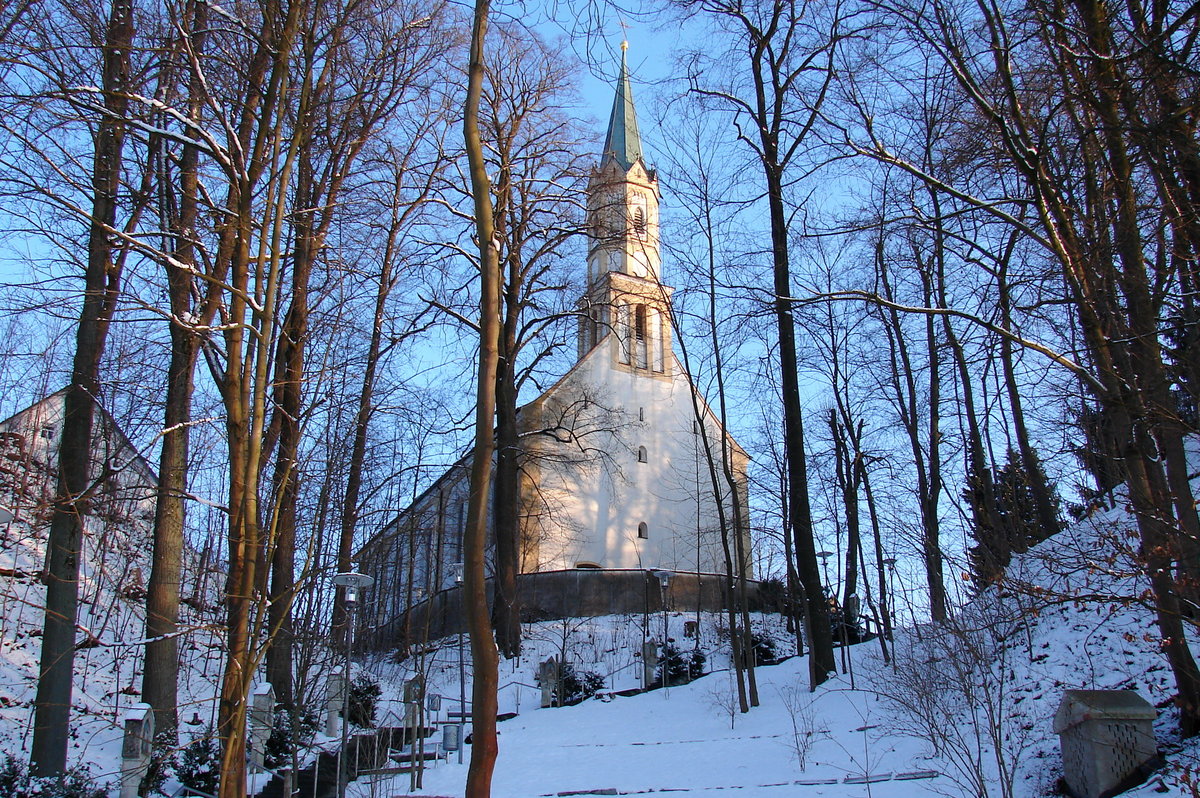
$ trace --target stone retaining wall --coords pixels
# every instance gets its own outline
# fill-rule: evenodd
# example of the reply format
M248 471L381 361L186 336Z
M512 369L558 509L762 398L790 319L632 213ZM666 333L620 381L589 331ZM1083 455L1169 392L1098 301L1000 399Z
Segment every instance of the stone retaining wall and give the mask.
M518 577L523 622L606 615L662 612L664 600L668 611L720 611L726 608L726 576L717 574L674 572L664 598L658 577L651 570L574 569L523 574ZM374 629L363 629L360 633L363 646L370 650L386 650L449 636L465 630L461 588L442 591L389 622ZM747 583L749 610L772 609L760 607L758 582L751 580ZM487 588L490 603L493 593L493 581L488 579Z

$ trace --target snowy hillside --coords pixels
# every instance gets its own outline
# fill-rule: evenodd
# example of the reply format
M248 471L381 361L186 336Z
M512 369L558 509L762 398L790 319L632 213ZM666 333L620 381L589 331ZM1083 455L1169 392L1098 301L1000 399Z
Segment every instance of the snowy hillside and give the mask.
M85 518L84 554L81 558L80 595L69 763L87 765L96 779L115 783L119 770L123 716L140 698L142 677L145 583L150 573L152 513ZM0 528L0 750L23 760L28 758L46 590L38 575L44 564L48 512L7 492L0 502L17 510L17 519ZM187 630L181 641L180 714L183 732L212 723L215 710L214 693L224 654L212 629L218 611L214 603L220 575L210 573L205 581L197 579L200 563L195 551L186 554L181 627Z
M526 626L523 659L501 663L500 712L517 714L500 724L500 748L493 793L498 798L584 793L773 796L1051 795L1061 771L1052 719L1064 688L1132 688L1160 709L1155 731L1167 765L1131 795L1196 796L1188 781L1200 772L1200 743L1177 739L1172 676L1158 649L1157 626L1132 560L1129 516L1119 507L1096 514L1014 560L1004 587L989 589L957 612L952 623L898 631L888 664L876 639L839 652L840 674L811 693L807 689L807 662L802 656L757 669L761 705L745 715L737 713L722 615L676 613L549 621ZM135 516L88 519L77 659L72 761L90 763L93 775L116 782L122 714L139 699L144 580L149 571L149 519ZM0 746L20 757L27 757L44 589L37 577L45 549L45 516L33 509L0 529L0 600L4 605L0 651ZM185 739L211 723L222 657L213 606L218 577L198 587L199 562L190 552L184 595L209 596L184 608L190 630L182 646L181 711ZM403 682L419 670L442 701L429 720L442 721L458 707L460 684L457 639L441 640L399 663L380 655L364 664L385 687L377 714L379 725L401 725ZM704 652L707 675L688 684L623 697L614 695L641 687L643 644L661 638L664 624L680 653ZM600 695L573 706L542 710L537 668L548 657L571 663L581 682L591 678ZM462 796L467 768L452 756L428 768L416 796ZM362 798L410 794L410 776L360 777L351 793ZM794 652L793 637L779 616L755 616L755 636L772 642L781 658ZM313 668L314 681L323 682L327 666Z
M687 685L626 697L591 699L576 706L540 710L535 680L538 660L567 651L577 667L609 674L606 690L635 686L637 666L630 652L638 650L643 620L626 616L592 620L569 629L563 622L538 624L528 630L526 655L519 665L501 663L502 711L521 714L500 724L500 752L492 794L505 798L613 790L619 795L682 791L691 795L785 796L1050 795L1062 771L1052 719L1064 689L1134 689L1160 709L1155 731L1168 764L1131 795L1196 795L1186 785L1187 774L1200 772L1200 744L1178 741L1171 674L1158 649L1153 613L1144 606L1110 598L1141 593L1127 567L1127 516L1113 510L1079 524L1016 560L1011 573L1024 590L988 590L961 611L951 625L904 630L897 635L895 667L884 664L877 640L851 647L846 671L809 694L804 657L758 669L761 706L744 715L730 712L732 689L729 670L719 670ZM452 639L419 661L433 691L446 696L441 712L458 707L457 650ZM427 770L419 795L462 796L466 769L451 758ZM706 616L701 624L701 647L711 647L709 666L726 669L729 657L718 636L719 617ZM359 780L356 796L408 795L409 776L387 781ZM412 659L400 665L377 663L371 668L395 687L419 663ZM681 634L690 614L671 614L670 634L685 649L695 643ZM782 642L789 637L779 624L763 620L762 630ZM646 619L651 637L661 628L661 618Z

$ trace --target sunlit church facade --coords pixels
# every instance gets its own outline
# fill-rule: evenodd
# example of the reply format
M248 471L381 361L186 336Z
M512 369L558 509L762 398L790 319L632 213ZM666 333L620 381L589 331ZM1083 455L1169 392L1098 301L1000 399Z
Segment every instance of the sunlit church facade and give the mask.
M553 591L542 590L530 611L536 618L598 613L641 601L611 593L630 590L630 572L662 572L683 575L723 574L738 535L748 553L746 453L724 430L697 391L672 348L671 289L661 281L658 179L644 160L628 72L623 59L603 152L586 190L591 239L587 263L587 288L579 303L578 361L560 380L518 412L522 432L521 519L521 573L559 575L554 582L570 593L557 608ZM470 454L454 465L362 548L360 568L376 578L373 598L364 609L364 631L382 647L393 641L397 622L410 607L454 590L466 519ZM740 497L738 518L720 463L724 447ZM605 598L597 604L579 598L604 583ZM693 575L698 598L703 583L720 581ZM716 485L709 465L715 457Z

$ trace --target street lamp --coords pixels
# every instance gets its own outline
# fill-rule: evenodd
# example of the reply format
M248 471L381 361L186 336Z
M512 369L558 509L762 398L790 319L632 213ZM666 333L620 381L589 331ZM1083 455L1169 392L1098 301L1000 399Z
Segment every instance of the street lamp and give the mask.
M894 584L897 559L893 557L888 557L881 562L888 568L888 586L886 606L888 622L888 638L892 640L892 635L896 620L896 609L898 606L895 596L895 588Z
M666 689L666 694L669 695L669 668L666 659L666 648L668 641L667 598L670 581L673 576L673 572L663 569L650 571L658 579L660 586L660 602L663 625L663 658L662 662L663 684Z
M829 551L819 551L814 555L822 560L822 566L823 580L826 587L830 587L828 578L827 563L829 557L833 555L833 552Z
M343 603L347 612L346 647L346 657L343 678L343 705L341 735L341 745L339 753L338 782L338 797L344 798L347 786L347 766L346 757L348 742L348 733L350 698L350 673L356 610L359 602L359 591L368 588L374 584L374 577L354 572L343 572L335 575L332 580L333 585L344 588Z
M459 597L460 609L458 625L458 657L460 689L459 723L457 757L458 764L463 764L464 733L466 720L465 705L465 678L463 626L465 622L465 597L462 589L464 578L465 562L456 562L452 564L455 581L459 589Z

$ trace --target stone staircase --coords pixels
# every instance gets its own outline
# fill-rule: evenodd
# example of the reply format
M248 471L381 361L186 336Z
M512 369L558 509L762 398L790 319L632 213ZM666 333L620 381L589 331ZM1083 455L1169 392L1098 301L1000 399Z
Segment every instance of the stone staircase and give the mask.
M350 737L347 746L347 778L352 781L361 775L390 772L405 773L412 769L413 757L401 751L409 746L409 729L401 727L385 727L368 734L356 734ZM297 798L337 798L338 758L336 751L322 751L312 764L300 771L294 780L293 795ZM281 770L257 794L257 798L293 798L285 794L285 774ZM432 744L422 759L429 760L436 758L435 748ZM420 736L427 738L434 734L434 728L420 729Z

